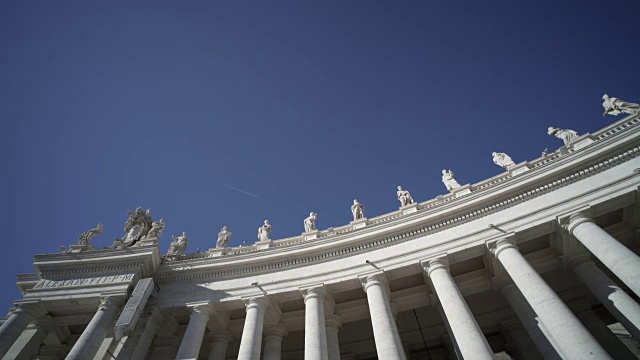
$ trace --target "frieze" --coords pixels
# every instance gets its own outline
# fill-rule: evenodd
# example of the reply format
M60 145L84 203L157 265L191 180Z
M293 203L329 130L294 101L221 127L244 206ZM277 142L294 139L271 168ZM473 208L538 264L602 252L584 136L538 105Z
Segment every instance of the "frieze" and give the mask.
M34 289L50 288L71 287L105 284L109 284L117 282L128 282L134 279L135 274L131 273L130 274L112 275L74 279L58 280L48 280L44 279L39 281L33 288Z

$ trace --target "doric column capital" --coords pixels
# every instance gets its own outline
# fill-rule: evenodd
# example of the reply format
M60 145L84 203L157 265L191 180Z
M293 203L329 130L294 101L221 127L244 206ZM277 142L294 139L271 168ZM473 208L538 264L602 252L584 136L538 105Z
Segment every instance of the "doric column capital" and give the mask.
M204 315L208 317L210 317L213 313L213 309L210 302L205 302L189 303L185 304L189 309L191 313L191 316L198 315Z
M358 276L365 293L369 287L374 286L380 286L384 288L389 293L388 286L388 282L386 276L386 274L382 271L370 274Z
M562 229L566 230L569 234L573 234L574 229L581 224L589 222L593 223L594 222L590 215L588 210L583 210L564 217L559 218L558 221L562 228Z
M328 295L327 291L323 284L317 284L319 285L314 285L307 287L300 288L300 291L304 299L304 302L311 298L318 298L324 301L327 299Z
M420 261L420 264L425 274L430 278L432 271L439 269L443 269L449 272L449 263L448 259L446 255L442 255L435 258L423 260Z
M560 257L562 263L567 270L572 270L578 265L588 261L592 261L591 254L587 251L582 251L566 255Z
M268 325L264 327L264 337L277 337L282 339L288 335L288 332L286 328L283 324L279 323L279 324Z
M340 329L342 325L342 321L340 316L335 314L331 314L333 315L327 315L325 318L325 326L328 328L333 328Z
M34 319L43 316L48 312L40 300L19 300L14 302L15 309L13 309L12 313L20 314L24 314Z
M227 344L233 340L233 338L232 334L228 331L222 331L216 333L210 337L212 343L223 343Z
M124 300L122 296L118 295L104 295L100 297L101 302L98 308L100 310L104 310L119 311L123 304L124 304Z
M494 257L499 258L499 254L503 251L507 249L518 249L517 245L515 245L515 235L510 235L510 236L496 240L487 242L486 244L487 248Z
M247 297L242 299L246 307L246 311L255 308L263 310L266 310L269 306L269 302L266 297L267 296L261 295L257 295L259 296L255 296Z

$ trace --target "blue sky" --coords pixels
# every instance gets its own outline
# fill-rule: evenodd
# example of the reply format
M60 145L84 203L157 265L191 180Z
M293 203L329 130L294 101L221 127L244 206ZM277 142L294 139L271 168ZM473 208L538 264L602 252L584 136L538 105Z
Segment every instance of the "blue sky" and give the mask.
M258 227L265 218L271 220L274 240L302 233L303 221L310 211L317 211L319 229L347 224L351 219L349 205L358 197L368 218L398 209L394 187L402 184L420 202L446 192L439 175L442 168L453 168L459 183L474 183L502 172L491 160L491 151L507 152L517 162L536 158L544 148L557 149L562 143L546 134L547 126L573 129L581 133L595 131L616 119L602 116L601 97L604 92L631 101L640 102L638 63L640 58L639 1L561 2L419 2L327 1L305 2L61 2L5 1L0 6L0 102L1 136L3 260L0 265L0 312L21 296L15 288L15 274L32 272L32 254L57 253L60 246L75 243L79 234L101 222L106 230L92 241L98 247L111 245L115 237L121 237L128 208L151 207L154 219L164 218L168 226L160 242L164 253L172 236L186 230L191 241L187 252L214 247L218 230L226 224L234 234L231 245L255 242ZM233 190L230 186L255 194L258 198Z

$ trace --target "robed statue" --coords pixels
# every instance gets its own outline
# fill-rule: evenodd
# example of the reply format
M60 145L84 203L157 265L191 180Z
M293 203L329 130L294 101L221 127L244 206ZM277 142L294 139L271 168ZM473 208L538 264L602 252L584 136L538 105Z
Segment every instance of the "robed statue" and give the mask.
M605 111L604 110L603 116L610 115L618 115L622 113L632 115L638 114L640 111L640 105L636 103L627 102L615 97L610 97L605 93L602 98L604 103L602 105Z
M91 241L92 239L103 231L103 224L98 224L96 228L83 232L79 237L78 241L78 245L91 246Z
M414 203L414 201L409 191L403 189L402 186L397 186L397 198L400 202L402 207L403 206L409 205Z
M262 226L258 228L258 241L271 241L270 236L270 232L271 234L272 227L268 220L265 220L263 225Z
M355 222L355 220L358 220L364 218L364 206L360 203L359 203L357 199L354 199L353 205L351 207L352 214Z
M442 181L446 187L448 191L452 191L452 190L460 187L460 184L456 181L454 177L454 173L450 170L443 169L442 172Z
M216 248L226 248L231 238L232 234L232 232L228 231L228 230L227 226L224 226L218 234L218 239L216 244Z
M561 129L553 127L549 127L548 130L548 134L562 140L566 146L572 141L578 138L579 136L577 132L573 130L565 129Z

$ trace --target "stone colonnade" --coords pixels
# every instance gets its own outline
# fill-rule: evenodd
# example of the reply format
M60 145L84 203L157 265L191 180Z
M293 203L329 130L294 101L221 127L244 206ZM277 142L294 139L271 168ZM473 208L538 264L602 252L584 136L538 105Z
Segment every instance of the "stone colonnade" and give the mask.
M524 358L539 354L548 359L596 359L627 358L629 354L612 341L602 324L598 324L589 308L572 306L576 314L559 297L527 261L510 235L486 244L488 251L501 265L506 274L493 277L493 287L505 297L519 320L503 322L502 326ZM464 358L483 359L495 359L494 354L450 273L446 254L419 261L428 285L433 291L432 299L439 308L456 352ZM563 228L572 235L636 294L640 296L640 258L582 214L578 212L563 221ZM635 339L640 340L640 305L592 262L590 253L582 252L563 256L564 265L576 274L593 294L629 332ZM340 360L338 334L341 324L340 316L334 315L327 289L322 284L300 289L305 305L305 360ZM367 298L378 359L407 359L395 321L395 313L385 272L379 271L358 277ZM265 360L280 360L282 342L288 331L282 324L265 324L265 315L270 303L265 295L245 298L246 316L237 360L259 360L262 353ZM68 354L67 359L91 359L97 352L124 303L121 297L105 296L89 324ZM0 329L0 358L5 355L30 323L46 314L44 307L39 302L26 302L18 305ZM177 359L197 359L210 318L215 315L209 303L190 306L191 316L177 354ZM221 331L210 338L209 360L224 360L231 337L229 331ZM144 356L159 324L157 320L143 330L135 350L137 356Z

